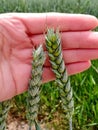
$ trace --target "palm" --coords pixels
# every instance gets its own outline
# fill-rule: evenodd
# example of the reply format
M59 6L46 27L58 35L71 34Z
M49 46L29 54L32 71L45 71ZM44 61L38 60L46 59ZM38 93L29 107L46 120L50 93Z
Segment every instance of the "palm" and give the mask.
M0 75L0 87L2 87L1 91L0 92L1 97L6 98L2 96L5 95L6 97L7 98L18 93L21 91L26 89L29 79L31 66L30 64L32 56L32 50L33 46L28 35L27 35L25 31L26 31L25 27L23 25L19 20L11 19L10 20L4 19L4 20L1 24L0 29L1 27L2 32L0 32L0 40L2 44L0 45L1 50L0 67L1 74ZM7 25L7 20L10 23L8 24ZM8 94L8 97L7 96Z
M78 73L83 71L90 67L90 63L89 60L98 58L98 35L97 33L89 31L93 29L98 25L98 22L96 18L91 16L81 15L66 14L52 13L47 14L47 18L45 13L43 14L15 13L11 13L13 14L1 14L0 17L0 101L2 101L6 99L8 99L26 90L27 90L29 80L31 71L32 51L33 47L38 46L39 43L45 43L44 41L44 37L43 33L45 32L46 26L55 28L60 27L62 42L62 46L64 57L68 72L70 75ZM54 79L55 77L52 72L50 68L49 62L47 59L44 65L43 76L43 82L47 82Z

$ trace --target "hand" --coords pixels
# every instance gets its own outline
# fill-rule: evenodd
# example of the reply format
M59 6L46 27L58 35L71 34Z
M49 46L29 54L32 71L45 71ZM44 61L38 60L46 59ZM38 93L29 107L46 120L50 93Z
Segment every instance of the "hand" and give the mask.
M65 64L66 64L69 75L75 74L83 71L89 68L90 66L90 60L98 58L98 32L92 32L91 30L95 28L98 24L98 21L94 16L77 14L49 13L43 13L39 14L35 13L36 14L30 13L10 13L6 14L1 14L0 17L0 101L2 101L10 98L27 90L29 80L31 72L32 50L37 46L42 43L43 43L44 48L45 50L45 39L44 34L47 28L53 27L54 29L59 28L61 32L62 46L62 48L64 56ZM47 59L44 66L43 77L43 82L47 82L54 79L55 77L50 68L50 63L49 65L48 57Z

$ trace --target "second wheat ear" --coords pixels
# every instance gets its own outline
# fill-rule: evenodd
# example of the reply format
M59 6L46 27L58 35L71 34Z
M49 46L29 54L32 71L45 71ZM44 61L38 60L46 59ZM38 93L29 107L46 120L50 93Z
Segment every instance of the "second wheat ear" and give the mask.
M66 129L72 130L72 117L74 109L74 105L73 96L72 89L70 83L70 81L66 68L63 58L61 44L61 39L60 34L58 30L54 31L54 29L49 29L48 28L47 33L45 37L46 43L46 47L48 51L48 56L49 54L50 61L52 68L53 72L54 72L56 77L56 81L58 85L60 91L60 95L62 103L62 107L65 115L66 123L65 129L68 130Z
M32 130L32 125L35 124L35 126L36 130L40 130L40 126L38 124L36 120L37 120L38 111L39 107L40 95L41 88L42 78L43 66L45 59L45 54L43 50L42 45L41 45L35 50L33 50L33 52L32 57L33 55L32 67L31 78L29 84L28 92L27 103L27 117L29 124L29 130Z

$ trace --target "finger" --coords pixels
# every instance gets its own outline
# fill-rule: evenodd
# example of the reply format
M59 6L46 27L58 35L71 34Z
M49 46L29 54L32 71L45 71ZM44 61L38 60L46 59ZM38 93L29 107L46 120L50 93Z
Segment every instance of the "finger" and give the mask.
M69 75L71 75L82 72L83 71L84 71L90 67L90 62L89 61L85 61L83 62L70 64L66 65L67 69ZM28 89L27 85L28 87L28 82L29 78L26 78L27 82L26 80L26 87L24 84L23 87L20 87L18 84L17 89L18 90L16 94L14 92L16 91L13 89L13 85L11 89L9 89L10 91L10 93L8 93L9 91L8 90L6 91L7 95L4 94L4 93L0 95L3 95L0 97L0 101L3 101L11 98L17 94L17 95L22 93L26 91ZM50 81L55 80L55 76L51 69L52 68L46 67L48 68L44 68L43 71L43 83L49 82ZM5 92L5 90L3 91Z
M90 67L91 64L90 61L82 61L84 62L79 62L66 65L69 76L70 75L76 74L86 70ZM50 81L55 80L55 76L51 69L52 68L47 68L49 67L45 68L44 67L43 74L43 83L45 83Z
M67 69L69 75L71 75L82 72L83 71L84 71L89 68L91 64L90 61L85 61L83 62L70 64L66 65ZM51 68L49 67L44 67L43 70L43 76L42 74L43 83L49 82L50 81L55 80L55 76L54 73L53 73ZM25 87L16 88L19 90L17 94L20 94L27 90L27 86Z
M83 31L81 32L65 32L61 33L61 39L62 45L62 49L66 49L79 48L98 48L98 32L87 31ZM33 43L35 47L39 45L39 44L43 44L43 45L45 49L45 36L41 34L42 35L35 35L31 37L32 43Z
M25 26L27 30L27 33L36 34L44 33L45 32L47 27L49 28L51 27L55 28L59 28L61 32L62 31L78 31L82 30L81 31L94 29L98 24L97 18L93 16L89 15L79 14L74 14L58 13L10 13L8 14L7 15L7 17L12 17L12 18L21 20L22 22ZM0 15L3 16L1 17L6 16L6 13L5 15Z
M63 52L63 57L66 64L68 64L76 62L80 62L84 61L93 60L98 58L98 49L87 49L79 50L81 49L77 49L73 50L65 50L61 51ZM45 62L44 66L48 66L46 67L50 66L49 58L47 55L47 58Z
M82 61L93 60L98 58L98 49L82 49L84 50L77 49L79 50L75 49L77 50L67 50L63 51L63 54L65 62L66 63L80 62Z
M72 32L62 33L61 37L62 39L62 43L63 49L66 48L64 49L71 48L81 48L79 49L84 48L84 49L87 48L98 48L98 32L86 31L82 31L84 32Z

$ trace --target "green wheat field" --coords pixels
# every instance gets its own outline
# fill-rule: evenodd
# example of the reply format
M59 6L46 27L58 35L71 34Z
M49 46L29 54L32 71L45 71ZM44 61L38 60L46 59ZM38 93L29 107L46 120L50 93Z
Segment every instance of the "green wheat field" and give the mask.
M92 61L92 65L91 68L86 71L76 75L72 76L71 77L71 83L74 91L75 111L73 118L73 126L74 130L98 130L98 61L96 60ZM57 12L74 13L91 14L97 17L98 17L98 1L96 0L0 0L0 13L13 12ZM38 118L39 122L44 123L46 123L47 127L51 130L53 128L56 130L64 130L64 120L62 120L61 116L62 112L60 109L60 104L58 88L56 87L54 82L50 82L46 84L45 83L42 87L41 98L40 106L41 106L39 111ZM26 121L25 113L26 103L25 98L26 100L26 96L27 92L15 97L13 100L13 106L9 114L16 117L18 119L24 120Z

